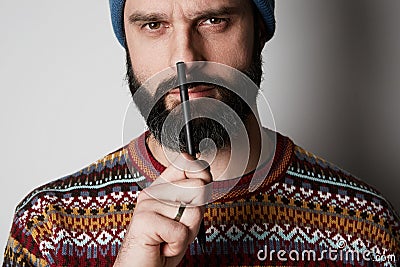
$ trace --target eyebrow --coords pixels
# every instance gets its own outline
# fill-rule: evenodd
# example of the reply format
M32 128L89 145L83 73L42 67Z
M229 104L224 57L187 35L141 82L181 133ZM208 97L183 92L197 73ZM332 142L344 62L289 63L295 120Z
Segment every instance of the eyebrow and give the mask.
M168 17L167 14L163 13L156 13L158 12L152 13L142 13L138 11L133 13L129 16L128 21L133 24L133 23L142 21L146 22L147 21L155 21L164 20Z
M189 16L198 20L199 19L201 19L209 17L215 17L224 16L228 15L237 14L240 12L240 8L237 6L222 6L224 7L216 8L211 8L204 10L192 13Z
M209 17L215 17L227 15L236 14L240 12L240 8L237 6L226 6L219 8L212 8L204 10L191 13L188 16L192 19L198 20ZM128 21L132 24L138 22L147 22L154 21L167 20L169 16L165 13L160 12L144 13L139 11L135 11L129 16Z

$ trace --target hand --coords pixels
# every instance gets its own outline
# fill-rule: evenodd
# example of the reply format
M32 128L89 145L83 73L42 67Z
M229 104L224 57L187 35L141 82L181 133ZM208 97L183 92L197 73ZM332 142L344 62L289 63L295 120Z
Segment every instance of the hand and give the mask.
M143 190L139 195L132 219L122 244L114 266L176 266L182 259L186 251L188 246L195 238L198 232L204 213L204 204L207 198L206 190L204 186L212 180L208 165L205 161L196 160L192 160L185 164L185 170L180 170L174 166L182 166L182 159L169 166L152 184L151 186ZM183 203L187 204L180 221L175 221L174 219L178 212L179 206ZM186 153L185 158L191 158Z

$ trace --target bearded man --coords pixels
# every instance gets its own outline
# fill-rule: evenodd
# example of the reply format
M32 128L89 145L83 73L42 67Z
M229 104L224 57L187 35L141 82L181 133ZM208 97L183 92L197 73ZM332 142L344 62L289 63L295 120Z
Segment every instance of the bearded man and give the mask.
M400 253L400 236L399 219L385 198L368 185L341 169L295 145L290 139L261 126L256 101L262 76L261 51L275 33L274 0L109 0L114 32L127 54L127 75L133 99L147 123L149 130L123 147L76 173L38 188L26 197L17 208L5 255L4 266L56 266L60 265L105 266L234 266L315 265L364 266L377 263L388 266L395 265ZM187 77L188 94L193 118L191 122L195 155L188 155L188 138L183 130L184 123L175 65L184 61ZM377 256L385 256L385 260L376 261Z

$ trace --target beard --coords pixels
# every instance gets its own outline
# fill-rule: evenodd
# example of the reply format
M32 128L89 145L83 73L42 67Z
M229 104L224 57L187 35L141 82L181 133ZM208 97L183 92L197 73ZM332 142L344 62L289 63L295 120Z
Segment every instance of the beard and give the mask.
M206 154L212 151L213 147L217 149L221 149L230 148L231 140L237 137L241 123L245 125L247 120L253 113L251 107L255 105L258 92L255 88L241 88L246 90L243 98L232 90L215 84L194 82L187 84L188 88L194 87L200 85L213 86L217 92L218 98L224 105L217 107L207 102L207 99L202 98L190 100L190 107L193 119L190 122L192 129L192 141L194 145L194 149L196 153L200 152L199 144L201 144L201 153ZM159 143L164 147L172 151L179 152L187 151L184 127L184 118L183 113L180 107L172 108L166 103L167 91L172 89L176 77L161 83L153 96L148 90L138 90L142 85L138 80L133 70L128 50L126 50L127 62L127 77L129 86L133 99L141 114L145 118L147 126L150 132ZM260 85L262 76L262 66L261 51L254 49L253 58L250 66L242 72L256 84L258 89ZM207 78L203 80L211 80Z

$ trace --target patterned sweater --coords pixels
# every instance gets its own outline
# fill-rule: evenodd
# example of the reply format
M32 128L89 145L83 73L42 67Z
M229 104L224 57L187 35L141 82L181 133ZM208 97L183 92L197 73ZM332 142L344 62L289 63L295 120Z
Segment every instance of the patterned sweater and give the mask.
M400 257L400 220L389 203L373 188L344 171L298 147L288 138L278 134L276 150L271 168L261 167L254 172L240 178L232 190L216 202L207 205L204 219L206 231L206 250L203 255L197 240L190 244L180 266L387 266L398 266ZM5 253L3 266L112 266L135 208L135 201L140 190L140 182L154 180L165 168L148 153L144 134L124 148L120 149L78 172L40 187L30 193L17 207ZM265 178L256 191L250 192L248 188L252 177Z

